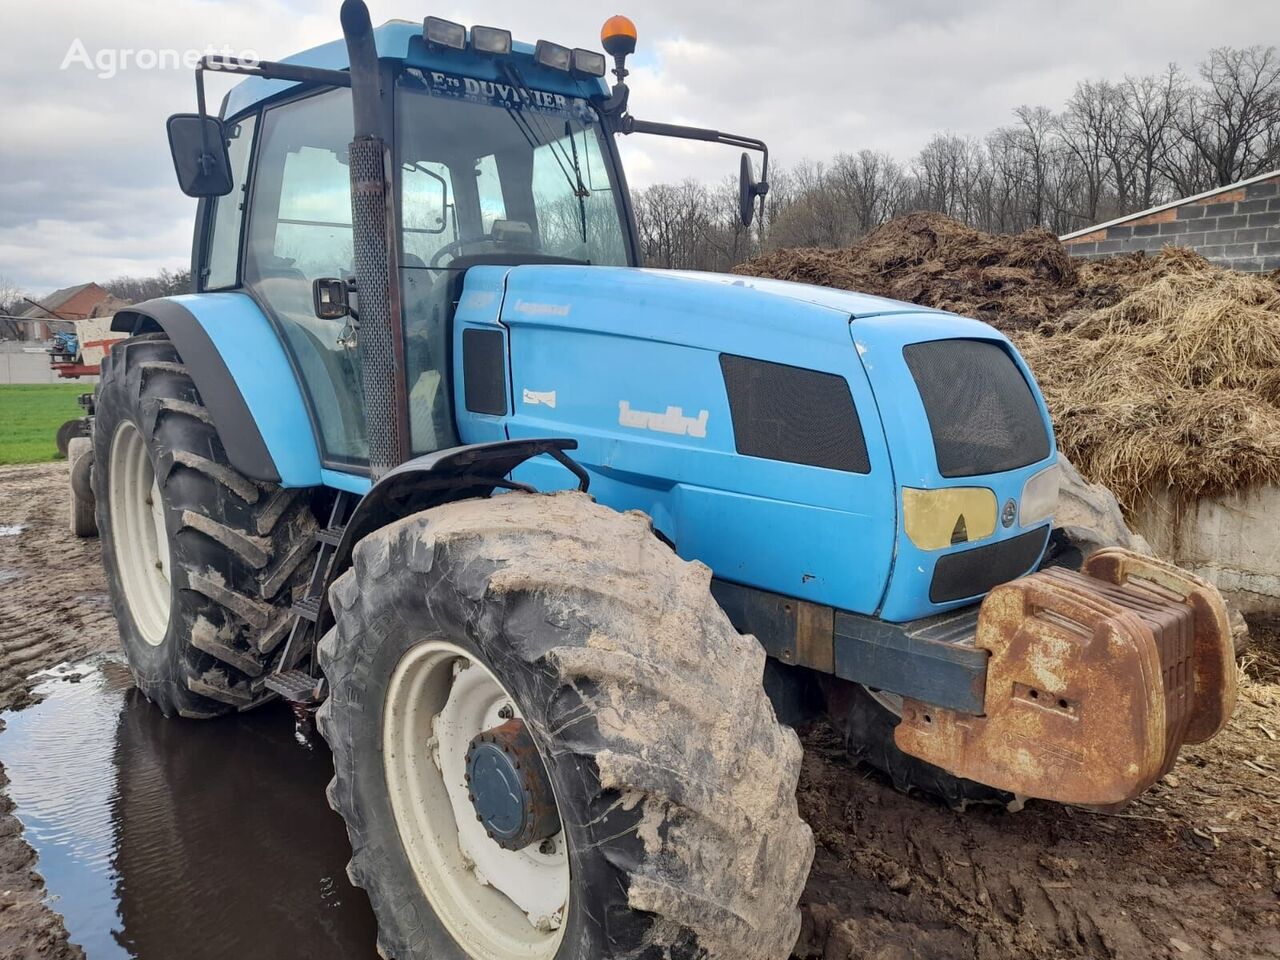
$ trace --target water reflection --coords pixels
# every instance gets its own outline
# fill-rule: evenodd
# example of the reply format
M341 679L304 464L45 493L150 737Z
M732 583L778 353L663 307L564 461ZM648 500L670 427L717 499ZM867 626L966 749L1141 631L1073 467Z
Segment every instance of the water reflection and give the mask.
M324 746L297 742L289 712L281 706L211 722L165 720L131 685L123 664L107 662L61 670L38 688L47 698L35 707L5 715L8 728L0 737L0 756L11 778L10 794L34 848L55 909L64 914L71 939L84 947L89 960L200 958L373 957L374 922L363 893L350 887L344 872L350 849L340 820L328 810L323 791L332 769Z

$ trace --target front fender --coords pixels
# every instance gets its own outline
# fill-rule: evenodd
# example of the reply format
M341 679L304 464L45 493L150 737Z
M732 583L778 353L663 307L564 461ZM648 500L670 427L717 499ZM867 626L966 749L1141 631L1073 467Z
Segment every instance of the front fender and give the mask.
M250 478L296 488L322 484L319 450L303 393L277 332L252 298L242 293L208 293L156 299L128 307L115 315L111 329L133 335L162 330L173 342L188 369L234 468Z
M529 486L509 479L510 473L527 460L545 454L556 460L577 478L579 491L586 492L589 484L588 473L565 452L577 448L577 441L564 437L485 442L450 448L415 458L399 465L380 478L358 503L345 525L329 567L326 586L330 585L351 565L354 548L368 534L399 519L444 503L467 498L492 496L496 489L533 490Z

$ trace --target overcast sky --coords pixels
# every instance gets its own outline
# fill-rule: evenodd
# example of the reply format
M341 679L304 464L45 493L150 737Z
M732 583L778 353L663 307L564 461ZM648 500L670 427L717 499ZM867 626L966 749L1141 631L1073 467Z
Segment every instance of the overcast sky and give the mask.
M370 0L374 24L395 18L417 20L429 13L454 20L510 27L517 38L598 48L598 26L610 12L628 12L641 35L632 80L632 110L642 118L696 123L764 138L780 163L870 147L908 158L938 129L978 135L1009 120L1012 109L1023 103L1059 106L1080 79L1156 71L1172 60L1191 70L1211 46L1275 42L1280 36L1280 5L1273 0L1134 0L1095 2L1064 0L928 0L815 2L664 0L600 5L559 0L480 0L420 4L406 0ZM195 109L191 71L123 68L107 79L68 53L82 51L99 63L116 50L231 48L272 60L339 36L337 0L45 0L29 4L3 0L4 53L0 70L0 275L38 294L68 284L187 265L194 203L178 193L163 130L167 114ZM690 176L714 180L736 171L736 153L728 148L635 137L623 144L632 187ZM227 81L215 78L214 104Z

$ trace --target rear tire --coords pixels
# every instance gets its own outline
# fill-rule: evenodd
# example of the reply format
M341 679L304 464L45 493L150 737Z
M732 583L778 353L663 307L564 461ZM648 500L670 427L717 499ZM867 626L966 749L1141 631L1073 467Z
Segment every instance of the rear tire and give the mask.
M88 437L91 432L87 418L82 417L64 422L57 430L55 441L59 454L65 458L69 458L70 442L76 438Z
M798 815L795 794L802 753L796 734L778 724L761 684L765 655L756 639L736 633L710 594L708 568L681 560L654 536L646 516L609 511L579 494L511 494L438 506L369 535L355 550L354 565L330 590L337 624L319 645L319 662L332 688L317 721L333 752L336 773L328 791L331 804L345 819L353 848L348 876L367 891L379 923L379 951L398 960L475 957L503 960L516 956L580 960L608 957L709 957L780 960L789 955L799 932L798 901L813 854L813 836ZM536 744L554 794L568 849L567 907L560 928L538 939L512 899L467 923L450 883L478 902L504 896L502 879L481 885L470 862L458 853L466 823L429 799L452 787L444 761L408 764L419 816L435 816L427 831L409 826L398 773L414 743L445 742L448 701L422 736L396 691L406 670L427 656L444 656L479 665L510 697ZM421 682L420 697L453 697L475 665ZM422 871L423 847L405 835L435 837L435 869ZM504 931L530 940L517 949L501 946Z
M68 448L69 476L69 525L71 533L76 537L89 538L97 536L95 501L92 495L90 474L92 463L92 440L87 436L71 438Z
M245 478L230 465L214 425L174 345L162 334L148 334L119 342L104 360L94 432L93 482L104 564L121 639L138 686L165 714L201 718L256 706L270 697L262 684L287 635L292 591L306 575L306 563L315 549L316 523L305 491L288 490Z

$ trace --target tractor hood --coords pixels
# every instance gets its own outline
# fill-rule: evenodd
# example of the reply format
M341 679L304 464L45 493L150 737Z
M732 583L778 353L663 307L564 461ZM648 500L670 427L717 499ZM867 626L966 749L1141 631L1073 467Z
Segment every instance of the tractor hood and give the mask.
M464 342L472 325L502 332L510 355L511 412L500 427L510 438L568 436L579 440L578 458L598 477L591 491L614 507L643 509L685 557L704 561L722 578L851 611L902 621L948 609L989 590L929 595L936 561L949 550L920 550L903 534L903 490L982 486L1001 504L1018 500L1028 477L1054 461L1047 414L1024 365L1004 336L980 322L891 300L823 287L732 275L564 265L471 268L457 309ZM906 357L913 345L946 340L996 352L1030 396L1030 410L1048 443L1044 455L993 476L944 477L938 466L930 420ZM557 465L529 464L523 477L541 487L569 485ZM1017 524L991 530L975 524L988 546L1023 533ZM1038 560L1045 538L1039 535L1033 558L1022 552L1018 576ZM463 437L493 438L477 416ZM458 396L460 416L472 418L464 396ZM978 544L957 534L956 550ZM963 370L941 374L950 382L963 380Z
M881 331L894 331L905 314L922 318L918 333L930 329L940 336L982 338L1008 342L997 330L979 321L909 303L852 291L795 282L712 272L553 265L528 265L510 269L506 276L503 322L531 322L535 316L555 317L557 325L574 326L587 314L595 317L586 323L602 322L595 309L607 302L617 311L626 301L626 312L649 308L645 321L625 333L631 336L732 350L734 345L722 340L733 328L756 329L761 325L794 336L814 337L848 343L849 322L854 319L856 336L879 341ZM886 334L888 340L902 343L901 330Z
M645 273L678 279L740 286L772 296L830 308L853 317L865 317L904 313L939 312L913 304L857 292L811 284L732 274L686 271L646 271Z

